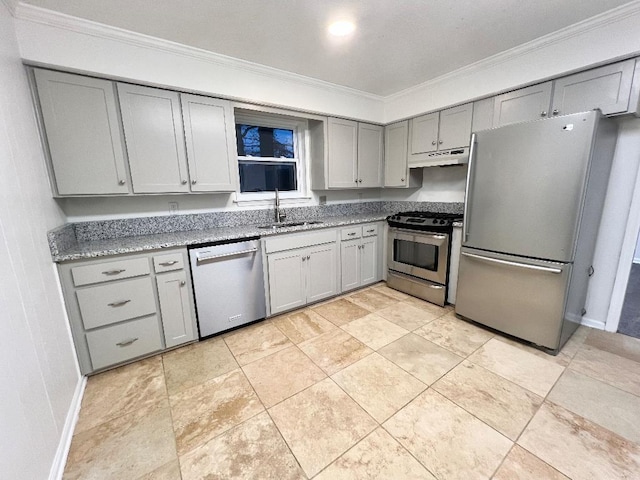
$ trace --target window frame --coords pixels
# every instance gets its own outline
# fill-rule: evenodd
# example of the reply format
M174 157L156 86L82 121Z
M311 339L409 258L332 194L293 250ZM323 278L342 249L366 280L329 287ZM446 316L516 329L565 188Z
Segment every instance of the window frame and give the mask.
M305 118L291 117L270 113L250 112L235 109L234 116L234 133L238 124L293 130L293 140L294 158L260 157L238 155L237 140L235 146L237 162L236 171L238 178L238 185L235 197L236 203L257 204L267 204L274 201L274 191L262 192L241 192L240 176L239 174L240 162L244 160L256 162L275 163L289 162L296 164L296 174L297 190L278 192L281 199L285 200L308 199L308 164L306 142L308 127L308 122Z

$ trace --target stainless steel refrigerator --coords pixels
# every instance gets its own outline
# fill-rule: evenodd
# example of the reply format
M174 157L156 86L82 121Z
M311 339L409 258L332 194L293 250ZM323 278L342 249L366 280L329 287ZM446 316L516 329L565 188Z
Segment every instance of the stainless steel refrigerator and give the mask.
M551 353L557 353L578 326L584 313L589 277L593 274L592 261L616 140L616 124L596 111L592 111L500 127L473 133L468 169L463 235L455 311L461 316L546 348Z

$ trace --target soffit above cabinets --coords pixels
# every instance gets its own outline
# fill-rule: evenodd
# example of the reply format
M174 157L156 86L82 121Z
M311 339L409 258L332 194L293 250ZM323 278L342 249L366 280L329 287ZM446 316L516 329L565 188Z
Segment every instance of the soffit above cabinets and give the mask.
M535 2L508 0L459 0L455 2L431 0L322 0L254 0L181 2L168 0L27 0L23 3L222 54L383 96L393 94L579 22L629 2L625 0L539 0ZM330 22L346 18L356 24L356 31L350 37L328 38L327 27Z

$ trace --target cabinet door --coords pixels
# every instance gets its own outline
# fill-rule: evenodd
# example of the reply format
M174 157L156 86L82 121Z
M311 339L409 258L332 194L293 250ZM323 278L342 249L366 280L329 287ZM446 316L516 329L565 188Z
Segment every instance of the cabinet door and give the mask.
M404 187L407 185L408 171L408 157L407 153L408 145L408 120L385 126L384 159L384 187Z
M360 277L361 285L366 285L374 282L378 280L378 236L372 236L370 237L363 237L360 252L361 262Z
M180 94L184 124L188 165L191 184L191 190L199 192L214 192L235 191L235 184L234 179L236 175L234 118L230 102L201 96Z
M381 187L382 183L383 142L383 127L369 124L359 123L358 128L357 156L358 186L362 188Z
M470 142L473 104L468 104L444 110L440 112L440 120L438 146L438 150L447 150L462 147L469 146Z
M118 88L134 193L168 193L189 192L183 125L180 108L179 94L175 92L126 84L118 84Z
M473 105L472 124L472 132L474 132L492 128L493 126L494 105L495 101L494 97L488 98L476 101Z
M337 243L332 243L309 248L306 262L307 272L307 303L314 302L338 294L337 275L338 256L337 255Z
M635 63L634 59L598 68L555 80L552 108L552 115L561 115L588 111L598 108L606 115L626 112L628 108Z
M413 155L435 151L438 149L438 138L439 112L429 114L420 116L410 120L410 130L409 134L410 140L410 154Z
M35 69L34 73L56 186L59 195L102 194L128 194L124 144L118 117L114 83L109 81L69 74Z
M267 255L269 286L269 291L271 307L271 314L275 314L301 306L306 303L305 269L306 263L302 259L308 255L307 250L299 250L287 251Z
M521 89L516 91L503 94L495 97L493 126L496 127L514 123L530 121L546 117L550 114L549 110L551 101L552 87L552 82L550 81L545 83Z
M167 273L156 276L161 316L164 333L166 347L169 348L196 339L196 333L192 311L192 306L191 291L187 284L186 271L182 270L177 272Z
M328 118L328 188L354 188L358 187L357 176L357 122L333 118Z
M343 292L357 288L360 284L360 254L361 248L360 239L341 242L341 291Z

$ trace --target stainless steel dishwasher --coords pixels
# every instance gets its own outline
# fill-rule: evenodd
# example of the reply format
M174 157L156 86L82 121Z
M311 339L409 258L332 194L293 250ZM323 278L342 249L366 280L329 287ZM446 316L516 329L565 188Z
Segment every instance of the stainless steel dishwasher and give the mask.
M190 249L189 252L200 337L205 337L264 318L266 313L263 267L259 238L218 244L210 246Z

